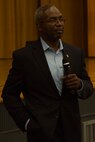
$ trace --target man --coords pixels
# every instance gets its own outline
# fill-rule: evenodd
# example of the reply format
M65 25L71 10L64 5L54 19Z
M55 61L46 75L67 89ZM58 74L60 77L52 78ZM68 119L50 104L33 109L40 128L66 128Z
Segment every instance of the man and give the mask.
M39 39L36 41L27 42L26 47L18 50L13 53L13 63L3 90L2 95L4 103L8 111L20 129L27 132L27 142L39 142L37 141L46 142L81 142L81 125L79 109L78 98L85 99L92 95L93 87L85 68L85 64L83 54L80 48L76 48L62 42L61 38L64 31L64 18L62 14L55 6L51 5L46 5L41 7L36 11L35 16L36 23L38 30L39 35ZM24 98L24 103L20 100L20 95L22 91Z

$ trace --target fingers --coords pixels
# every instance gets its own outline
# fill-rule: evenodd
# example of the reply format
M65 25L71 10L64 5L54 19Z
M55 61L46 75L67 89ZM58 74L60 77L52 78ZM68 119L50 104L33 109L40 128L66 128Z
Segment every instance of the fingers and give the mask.
M62 80L63 78L63 83L65 84L66 88L71 89L78 89L79 88L81 84L81 80L78 78L76 74L70 74L68 75L63 77Z

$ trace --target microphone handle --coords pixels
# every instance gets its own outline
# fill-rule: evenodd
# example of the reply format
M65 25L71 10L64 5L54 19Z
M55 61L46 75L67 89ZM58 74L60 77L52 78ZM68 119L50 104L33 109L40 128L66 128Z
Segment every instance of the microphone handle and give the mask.
M69 62L65 60L66 61L63 60L64 73L64 75L72 74L71 73L71 69L70 62ZM76 90L69 90L71 94L75 94L76 92Z

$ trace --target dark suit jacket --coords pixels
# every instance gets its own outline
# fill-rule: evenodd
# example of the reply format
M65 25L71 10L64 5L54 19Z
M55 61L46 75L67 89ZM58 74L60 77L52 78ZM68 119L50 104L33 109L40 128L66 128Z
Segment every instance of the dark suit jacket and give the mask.
M28 132L31 131L37 135L37 133L43 134L47 136L48 137L52 137L52 136L54 132L59 115L59 113L62 117L62 122L64 130L64 133L66 142L80 142L80 115L79 111L78 98L86 99L87 98L92 94L92 84L89 78L85 69L85 65L82 51L78 48L71 47L70 45L64 44L64 53L65 53L69 54L72 71L72 72L77 74L78 77L82 79L83 83L83 89L80 94L79 96L76 92L76 94L71 94L68 90L64 88L64 84L63 83L63 88L62 95L60 96L51 75L40 41L36 41L30 42L28 46L24 48L18 50L13 53L13 61L12 68L11 68L6 82L2 93L3 100L6 107L18 126L24 132L25 124L28 118L32 119L31 120L28 126ZM24 104L19 97L21 92L23 93L25 100Z

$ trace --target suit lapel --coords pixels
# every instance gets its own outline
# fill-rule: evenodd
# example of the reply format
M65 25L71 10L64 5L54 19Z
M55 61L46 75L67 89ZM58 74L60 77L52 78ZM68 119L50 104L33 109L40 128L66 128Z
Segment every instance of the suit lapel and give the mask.
M51 83L50 87L51 86L52 87L57 91L58 91L55 84L49 69L47 61L45 57L45 55L40 41L39 40L35 42L31 42L33 43L29 46L33 46L29 48L33 49L32 50L33 55L32 55L38 65L38 70L42 72L44 78L45 76L46 80L48 80L50 84Z

